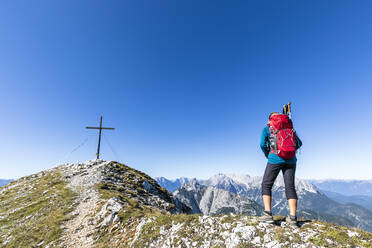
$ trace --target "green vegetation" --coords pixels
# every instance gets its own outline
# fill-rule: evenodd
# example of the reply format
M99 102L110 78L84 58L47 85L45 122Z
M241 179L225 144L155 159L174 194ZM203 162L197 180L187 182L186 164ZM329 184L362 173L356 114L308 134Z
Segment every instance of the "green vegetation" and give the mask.
M136 226L143 218L148 218L152 217L156 218L159 223L167 224L167 219L169 215L160 213L162 212L155 207L149 206L143 202L143 199L149 196L149 193L142 187L145 180L152 185L162 199L166 201L170 201L171 197L168 191L158 185L154 179L139 171L118 162L111 162L106 168L105 175L116 183L108 182L99 183L96 187L102 199L118 198L124 205L123 209L118 214L121 225L127 227L132 227L125 235L121 234L119 238L118 230L110 230L110 233L106 230L101 230L97 233L96 242L96 247L128 247L129 243L133 240ZM153 238L159 233L159 230L155 230L147 235ZM120 242L114 243L112 237L116 235ZM170 204L165 210L170 210L176 206ZM178 217L180 222L188 218L182 217Z
M281 243L285 243L290 241L289 237L286 233L284 229L280 227L278 227L274 229L274 238Z
M32 247L43 242L43 245L49 244L53 244L61 237L62 233L61 224L70 218L70 214L75 196L72 190L66 187L66 182L62 180L60 173L54 172L43 172L41 177L36 175L29 176L9 184L0 196L0 244L8 240L6 247Z
M323 246L328 247L347 247L345 246L354 247L361 247L372 248L372 234L361 230L343 227L334 224L322 223L326 225L321 228L320 234L314 237L309 240L315 245ZM356 236L349 237L348 230L355 231L360 235ZM328 240L332 242L328 242Z
M221 222L222 223L228 223L233 224L237 222L235 221L241 220L242 216L243 217L248 215L240 214L228 214L224 215L213 215L217 217L222 217Z

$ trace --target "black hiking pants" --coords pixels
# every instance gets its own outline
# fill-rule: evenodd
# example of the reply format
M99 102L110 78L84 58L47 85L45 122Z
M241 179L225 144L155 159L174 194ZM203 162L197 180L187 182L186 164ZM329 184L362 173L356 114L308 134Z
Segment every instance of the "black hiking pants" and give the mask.
M271 196L271 191L274 183L280 171L282 171L284 180L286 198L289 199L297 199L297 196L295 188L295 176L296 164L270 164L268 163L265 170L262 183L262 195L266 195Z

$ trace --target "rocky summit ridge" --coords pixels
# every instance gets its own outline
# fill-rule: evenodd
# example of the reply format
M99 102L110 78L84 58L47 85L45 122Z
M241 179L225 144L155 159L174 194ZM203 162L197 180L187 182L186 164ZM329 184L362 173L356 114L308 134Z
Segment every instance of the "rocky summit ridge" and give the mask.
M0 188L0 247L142 247L281 247L372 247L372 234L355 228L349 228L318 221L302 221L300 228L291 227L280 217L276 217L276 225L257 223L257 217L240 214L221 214L210 216L199 214L190 214L191 209L177 199L153 179L144 173L128 166L114 161L93 160L82 163L64 164L48 170L16 180Z

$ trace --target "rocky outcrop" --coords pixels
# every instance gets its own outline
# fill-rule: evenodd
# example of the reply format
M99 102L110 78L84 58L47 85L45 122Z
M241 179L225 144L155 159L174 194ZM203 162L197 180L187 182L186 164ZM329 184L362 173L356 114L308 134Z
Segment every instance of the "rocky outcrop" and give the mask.
M300 227L295 227L288 225L282 218L277 218L274 225L271 224L259 223L255 217L241 215L230 214L221 216L197 216L199 215L178 216L165 220L163 218L155 217L143 220L141 227L135 231L137 238L134 243L134 246L143 247L161 247L165 248L178 247L196 247L200 248L221 247L231 248L240 247L252 247L283 248L289 247L296 248L347 247L370 247L372 234L355 229L351 229L316 221L311 222L307 221L300 222Z

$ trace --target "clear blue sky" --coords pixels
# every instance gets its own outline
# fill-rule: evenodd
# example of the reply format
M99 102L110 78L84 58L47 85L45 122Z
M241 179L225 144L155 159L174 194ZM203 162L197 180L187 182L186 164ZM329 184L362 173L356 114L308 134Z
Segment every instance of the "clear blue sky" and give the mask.
M151 175L172 178L183 176L205 178L219 172L262 175L266 161L259 147L260 135L270 112L279 111L285 102L292 101L295 126L304 144L298 159L297 176L304 178L352 178L371 179L372 124L372 1L358 1L199 1L15 1L0 2L0 157L0 178L15 178L50 168L62 162L85 161L94 158L98 133L84 128L88 125L97 125L100 113L104 115L104 125L116 127L116 131L106 131L102 147L102 158L109 160L119 160ZM84 141L85 145L70 153Z

